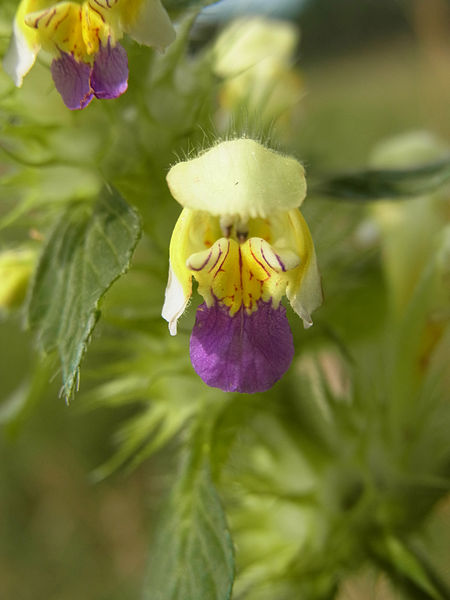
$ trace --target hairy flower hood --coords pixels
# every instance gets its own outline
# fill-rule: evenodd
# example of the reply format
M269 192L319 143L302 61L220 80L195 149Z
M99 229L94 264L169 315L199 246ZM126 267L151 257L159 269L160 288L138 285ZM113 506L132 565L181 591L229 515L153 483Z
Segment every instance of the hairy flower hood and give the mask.
M162 315L169 323L170 333L176 335L178 319L184 311L192 293L192 276L198 281L198 290L206 302L199 310L191 342L191 358L197 371L208 384L228 390L257 391L269 388L289 366L293 353L292 338L280 300L285 294L293 309L303 319L305 327L312 325L311 312L321 303L322 295L314 248L309 230L298 208L306 195L306 184L303 167L298 161L269 149L257 141L241 138L220 143L192 160L178 163L170 170L167 179L172 195L184 207L173 233L170 248L169 280ZM271 353L277 342L282 343L277 355L283 359L263 384L253 379L242 385L243 374L252 370L262 373L275 361ZM213 371L211 376L202 374L202 365L207 364ZM255 359L254 348L259 348L259 358ZM217 336L221 336L219 343L213 348ZM260 344L265 335L265 349ZM252 366L246 365L250 355ZM223 374L217 379L217 369Z

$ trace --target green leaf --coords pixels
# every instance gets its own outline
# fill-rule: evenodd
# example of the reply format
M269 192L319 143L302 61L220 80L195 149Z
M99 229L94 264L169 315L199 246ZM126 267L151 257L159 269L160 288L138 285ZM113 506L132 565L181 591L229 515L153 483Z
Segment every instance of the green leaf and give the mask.
M404 542L391 535L387 535L384 539L378 541L372 546L376 549L377 557L395 580L400 576L407 579L404 583L408 583L412 592L425 594L425 597L435 600L443 600L447 597L447 593L442 584L429 569L425 562Z
M139 386L141 390L140 396L154 396L145 410L124 423L119 430L116 439L120 444L116 453L93 473L93 480L98 481L110 475L117 469L126 466L127 470L132 470L141 462L159 450L173 438L196 412L198 408L197 402L191 400L195 395L195 386L197 382L193 382L192 378L176 372L177 362L172 362L175 371L167 378L162 377L153 385L148 381L135 381L130 377L116 379L110 384L94 388L91 393L101 400L102 394L109 393L108 401L114 398L117 393L113 388L114 384L124 387L127 394L134 394L134 398L139 397ZM163 380L168 380L164 386Z
M80 364L91 334L99 317L99 302L112 283L127 270L135 247L140 235L140 221L136 212L114 191L104 190L94 206L83 203L73 204L64 213L53 230L41 256L33 284L28 309L28 322L30 327L37 331L40 344L45 352L58 351L62 369L63 387L62 392L68 401L72 395L77 381Z
M207 444L202 436L196 436L191 442L188 452L155 541L150 562L149 574L144 596L145 600L230 600L234 575L234 560L232 542L227 526L224 512L211 478L209 464L205 455Z
M445 160L408 169L397 169L367 170L357 173L334 176L312 186L310 193L314 193L344 200L357 201L368 201L384 199L405 198L429 193L434 191L450 181L450 157Z

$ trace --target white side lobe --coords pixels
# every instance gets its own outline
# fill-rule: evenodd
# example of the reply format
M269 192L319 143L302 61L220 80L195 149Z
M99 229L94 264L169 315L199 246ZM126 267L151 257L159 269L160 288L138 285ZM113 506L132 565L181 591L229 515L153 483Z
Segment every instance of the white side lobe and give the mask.
M165 299L161 315L169 324L169 331L171 335L177 335L177 321L184 312L189 300L189 296L186 297L181 284L170 265L169 268L169 273L168 282L165 293Z
M13 27L13 33L10 44L3 61L3 67L6 73L10 75L17 87L21 87L25 75L29 72L35 61L39 49L38 45L31 46L15 20Z

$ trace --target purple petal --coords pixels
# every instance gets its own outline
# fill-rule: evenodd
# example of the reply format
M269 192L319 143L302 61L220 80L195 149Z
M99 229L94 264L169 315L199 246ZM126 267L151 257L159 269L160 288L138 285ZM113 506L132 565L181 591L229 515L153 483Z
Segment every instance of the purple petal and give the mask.
M128 61L125 49L119 43L112 47L109 41L105 47L100 44L99 50L95 58L91 76L91 86L96 97L100 99L110 99L118 97L125 92L128 86Z
M190 354L193 367L204 382L213 387L217 387L225 391L247 393L262 392L273 386L283 375L289 367L294 354L293 339L284 307L280 305L277 309L273 309L271 301L266 302L259 300L257 310L249 315L243 307L231 317L227 307L217 301L210 309L204 303L197 309L196 322L190 339Z
M72 110L82 109L89 104L93 97L89 82L91 69L90 65L76 61L72 55L67 53L61 53L60 58L54 59L51 65L51 71L55 86L67 107Z

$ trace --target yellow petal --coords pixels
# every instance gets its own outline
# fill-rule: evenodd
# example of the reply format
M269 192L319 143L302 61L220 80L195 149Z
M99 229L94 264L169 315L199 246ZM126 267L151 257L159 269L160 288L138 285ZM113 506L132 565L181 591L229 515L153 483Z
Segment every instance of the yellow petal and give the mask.
M301 261L299 267L289 273L289 281L286 290L287 297L293 309L302 319L306 329L312 325L311 313L321 304L323 299L321 283L314 246L309 229L299 210L293 209L288 214L289 226L295 238L295 246Z
M40 42L43 48L50 52L54 53L60 51L68 53L73 53L76 58L80 59L86 55L86 47L83 39L81 23L82 21L82 6L74 2L61 2L43 10L35 12L29 13L25 16L25 22L30 28L34 28L38 34Z
M241 244L231 238L222 237L215 242L212 247L194 254L188 258L187 265L199 284L198 291L204 298L208 306L212 306L216 300L230 308L230 316L234 314L243 306L249 314L256 310L260 299L266 302L271 301L276 308L285 292L288 280L287 275L289 269L294 269L298 266L300 261L298 256L291 252L286 252L280 255L271 247L269 243L261 238L251 238Z
M168 173L167 180L172 195L183 207L206 212L212 215L237 216L245 220L251 217L265 217L271 213L285 211L300 206L306 194L306 182L302 165L295 159L278 153L253 140L242 138L220 143L194 159L176 164Z
M119 26L119 13L115 6L116 0L90 0L82 4L81 32L86 51L87 56L97 54L100 42L105 46L109 41L113 46L122 36L121 30Z

